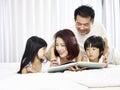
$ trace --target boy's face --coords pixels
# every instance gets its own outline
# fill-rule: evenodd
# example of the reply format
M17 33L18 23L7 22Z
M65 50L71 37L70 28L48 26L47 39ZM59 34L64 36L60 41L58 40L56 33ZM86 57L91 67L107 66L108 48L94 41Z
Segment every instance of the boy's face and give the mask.
M91 62L99 62L99 58L98 58L100 54L99 48L89 46L89 47L86 48L86 53L88 57Z
M80 35L85 35L89 33L90 31L90 29L93 23L93 20L91 20L91 17L82 17L78 15L77 15L75 23L77 24L75 24L77 31L78 31Z

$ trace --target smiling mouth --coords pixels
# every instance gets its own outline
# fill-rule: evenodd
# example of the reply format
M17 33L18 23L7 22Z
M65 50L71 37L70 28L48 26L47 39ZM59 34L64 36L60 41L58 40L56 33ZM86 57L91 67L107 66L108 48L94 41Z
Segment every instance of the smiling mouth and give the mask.
M59 53L59 55L63 55L63 53Z
M81 34L85 34L85 30L82 30L78 32Z
M85 30L78 30L80 31L78 32L85 33Z

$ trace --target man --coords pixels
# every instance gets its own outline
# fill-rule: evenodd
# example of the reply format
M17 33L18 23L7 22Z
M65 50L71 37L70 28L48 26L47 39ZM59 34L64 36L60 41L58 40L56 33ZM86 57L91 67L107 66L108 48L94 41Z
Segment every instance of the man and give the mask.
M111 51L109 49L107 37L105 30L105 29L102 24L94 22L95 13L92 7L84 5L81 6L76 9L75 8L74 16L75 22L75 26L72 28L71 29L75 34L80 46L80 49L83 54L83 55L87 55L85 54L84 45L84 41L89 37L93 35L97 35L102 37L104 39L105 43L105 49L103 53L103 55L109 59L108 63L111 63L116 64L120 63L120 59L119 61L112 61L111 57L112 58L110 55L112 55ZM115 54L112 56L115 57Z

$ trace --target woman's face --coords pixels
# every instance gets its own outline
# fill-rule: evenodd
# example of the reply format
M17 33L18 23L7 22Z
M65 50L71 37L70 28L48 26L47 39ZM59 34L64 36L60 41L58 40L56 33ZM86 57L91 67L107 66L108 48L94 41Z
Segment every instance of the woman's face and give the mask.
M57 36L55 46L58 53L61 58L63 58L67 57L68 53L65 43L62 38L58 37Z
M46 47L43 47L39 49L38 52L38 56L40 59L44 59L46 51Z
M98 58L100 54L99 48L93 47L89 46L91 47L87 47L86 49L86 53L88 57L91 62L98 62L100 60Z

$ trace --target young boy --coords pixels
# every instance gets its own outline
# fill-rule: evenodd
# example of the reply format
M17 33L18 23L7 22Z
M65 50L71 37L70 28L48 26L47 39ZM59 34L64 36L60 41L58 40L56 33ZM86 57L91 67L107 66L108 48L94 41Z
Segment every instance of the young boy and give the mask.
M84 43L84 47L86 54L88 58L88 61L93 62L106 63L106 68L107 66L107 61L106 57L103 56L103 54L105 47L105 43L102 37L93 35L93 36L88 37L85 41Z

